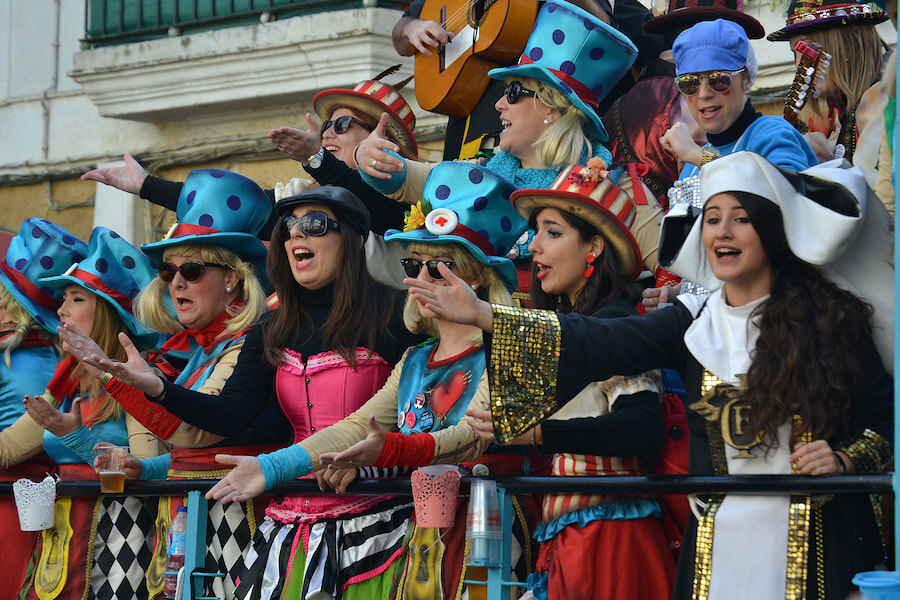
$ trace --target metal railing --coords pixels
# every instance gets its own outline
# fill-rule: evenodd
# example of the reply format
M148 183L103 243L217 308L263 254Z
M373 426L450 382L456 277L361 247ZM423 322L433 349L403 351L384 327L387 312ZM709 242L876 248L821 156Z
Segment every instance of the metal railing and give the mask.
M85 36L81 41L86 48L135 42L207 30L248 25L304 14L377 6L400 9L409 3L402 0L142 0L88 0L85 4Z
M844 494L883 494L892 492L892 474L878 475L850 475L831 477L810 477L789 475L727 476L632 476L598 477L524 476L490 478L497 482L501 513L501 528L504 533L499 566L487 568L486 580L465 580L470 584L486 585L488 600L507 598L509 588L523 586L521 582L511 582L511 536L514 511L512 501L513 495L554 493L631 494L693 493L783 494L793 493L815 495ZM181 600L217 600L203 595L203 580L223 574L204 572L208 502L203 494L219 481L215 479L128 481L124 495L153 497L188 495L188 532L185 560L185 583ZM360 495L411 495L410 479L359 480L350 486L349 493ZM100 495L99 481L60 481L57 485L57 496ZM269 491L267 495L322 494L314 480L304 479L282 484ZM465 496L474 477L463 477L459 493ZM0 495L12 494L12 483L0 482Z

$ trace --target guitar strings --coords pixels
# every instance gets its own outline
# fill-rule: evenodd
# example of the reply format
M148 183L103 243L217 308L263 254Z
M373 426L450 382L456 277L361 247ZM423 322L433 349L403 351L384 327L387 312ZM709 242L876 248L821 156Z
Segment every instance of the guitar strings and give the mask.
M455 29L460 25L465 26L468 20L466 17L469 11L469 4L462 6L446 18L442 25L447 32L458 33L462 28L461 26L459 30Z

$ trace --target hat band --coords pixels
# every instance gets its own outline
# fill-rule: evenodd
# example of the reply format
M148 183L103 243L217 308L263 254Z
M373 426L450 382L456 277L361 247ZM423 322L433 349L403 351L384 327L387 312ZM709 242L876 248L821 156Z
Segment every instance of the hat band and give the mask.
M836 17L851 16L874 15L878 13L866 4L849 4L843 4L831 5L818 8L798 8L795 13L787 17L787 24L791 25L804 22Z
M54 297L48 294L29 280L20 272L10 267L4 262L0 264L0 268L24 294L39 305L48 310L55 313L61 303Z
M460 237L472 243L483 252L486 256L496 256L496 251L492 245L482 235L462 224L457 224L456 228L448 234Z
M564 83L570 87L580 99L595 109L598 107L598 102L597 95L585 85L570 75L555 69L547 67L543 67L552 73ZM534 64L533 60L525 54L521 54L518 65Z
M210 227L187 223L177 223L172 229L166 239L186 236L191 235L205 235L222 233L218 230Z
M108 295L113 299L128 312L132 312L132 299L128 296L114 289L107 286L97 275L81 269L76 268L70 275L90 285L96 289Z

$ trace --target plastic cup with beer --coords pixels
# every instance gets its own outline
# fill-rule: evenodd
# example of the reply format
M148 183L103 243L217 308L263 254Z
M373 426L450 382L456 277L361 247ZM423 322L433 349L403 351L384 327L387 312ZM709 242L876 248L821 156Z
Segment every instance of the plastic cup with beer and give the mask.
M125 446L114 446L110 445L100 447L95 450L100 454L105 454L106 458L101 458L97 470L99 474L101 493L124 493L125 470L124 467L125 460L128 455L129 448Z

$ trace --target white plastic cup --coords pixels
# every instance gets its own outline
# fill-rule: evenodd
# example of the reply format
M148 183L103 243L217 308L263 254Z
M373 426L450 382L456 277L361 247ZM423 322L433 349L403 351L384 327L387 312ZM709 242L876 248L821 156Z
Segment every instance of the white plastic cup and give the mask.
M12 485L20 524L21 531L36 531L49 529L53 527L55 518L54 508L56 496L56 479L49 474L44 480L37 482L24 478L18 480Z
M477 479L471 482L470 491L469 507L467 519L466 539L471 543L467 560L467 565L488 567L500 565L500 544L502 537L502 533L500 525L500 510L496 482L492 480Z

